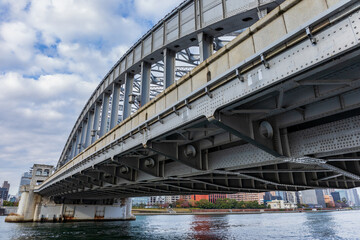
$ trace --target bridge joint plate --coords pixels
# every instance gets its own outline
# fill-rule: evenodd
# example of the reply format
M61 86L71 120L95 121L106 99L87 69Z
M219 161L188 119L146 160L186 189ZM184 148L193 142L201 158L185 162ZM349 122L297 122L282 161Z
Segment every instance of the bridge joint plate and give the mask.
M236 71L236 77L237 77L239 81L244 82L245 82L245 78L244 77L241 73L241 69L237 68Z
M184 103L188 109L191 109L191 104L190 106L189 101L187 98L184 102Z
M210 99L211 97L212 99L213 95L210 90L209 87L205 87L204 91L205 89L205 92Z
M160 114L157 118L158 122L161 122L159 123L164 124L164 120L160 117Z
M312 45L316 45L317 41L315 37L313 35L309 26L305 28L306 34L312 44Z
M261 53L260 58L262 63L266 69L269 69L270 67L270 65L266 59L263 53L262 55Z

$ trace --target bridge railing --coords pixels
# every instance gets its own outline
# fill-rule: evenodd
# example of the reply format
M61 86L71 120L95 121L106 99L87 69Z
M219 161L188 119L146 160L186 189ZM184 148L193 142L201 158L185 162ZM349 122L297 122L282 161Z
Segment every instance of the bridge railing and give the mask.
M149 91L151 64L160 61L164 61L164 87L169 87L174 81L174 53L182 49L192 46L199 46L201 60L205 59L211 55L213 38L235 30L241 29L249 26L257 20L259 11L271 10L284 0L249 0L245 1L229 0L225 1L219 0L206 1L200 0L190 0L184 2L157 24L136 43L115 65L107 74L91 96L78 118L67 141L59 161L58 167L74 157L105 134L107 130L112 128L118 123L119 93L123 89L123 120L131 114L131 108L129 102L136 73L141 73L141 105L145 105L149 100ZM111 111L109 107L109 101L112 97Z

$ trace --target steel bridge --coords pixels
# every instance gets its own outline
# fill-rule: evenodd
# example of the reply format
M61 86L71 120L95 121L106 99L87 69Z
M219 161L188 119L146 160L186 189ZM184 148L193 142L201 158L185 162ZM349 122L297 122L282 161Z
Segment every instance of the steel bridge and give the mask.
M164 195L251 192L278 190L283 191L295 191L316 188L351 188L360 186L360 2L353 0L186 0L150 30L114 65L95 90L84 107L71 132L56 167L56 171L35 190L37 194L55 199L107 199L157 195Z

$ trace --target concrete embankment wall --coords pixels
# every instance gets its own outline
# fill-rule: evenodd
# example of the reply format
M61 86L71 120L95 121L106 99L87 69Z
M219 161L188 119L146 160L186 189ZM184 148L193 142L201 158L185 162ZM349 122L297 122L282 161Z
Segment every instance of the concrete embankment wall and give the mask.
M133 211L134 216L135 215L205 215L228 214L250 214L273 213L282 213L305 212L315 212L311 209L190 209L186 212L182 211L179 212L155 211L138 210L138 209ZM321 212L345 210L350 210L348 209L341 209L327 208L324 208L320 209L315 210Z
M0 216L3 215L9 215L11 213L16 213L18 208L19 207L6 206L4 206L0 208Z

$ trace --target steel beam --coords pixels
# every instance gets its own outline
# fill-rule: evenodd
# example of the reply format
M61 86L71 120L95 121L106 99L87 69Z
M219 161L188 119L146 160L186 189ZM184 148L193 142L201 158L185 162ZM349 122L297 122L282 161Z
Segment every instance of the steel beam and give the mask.
M265 184L269 184L271 185L284 187L299 188L314 188L314 186L298 185L282 184L284 183L276 182L249 175L236 172L226 171L216 170L212 172L214 173L221 174L225 174L234 175L238 176L242 178L255 180L256 181L261 182Z
M125 166L124 165L120 166L113 166L101 165L97 167L98 170L104 172L113 176L116 177L120 178L133 182L137 179L137 176L138 174L136 170L130 167ZM125 171L124 168L124 166L125 167Z
M335 178L342 176L342 174L336 174L332 175L325 177L317 179L313 179L316 181L325 181Z
M153 176L156 177L163 177L165 169L164 170L165 165L163 161L159 161L156 157L157 156L152 156L150 157L145 157L141 158L137 157L121 157L116 159L119 163L128 166L137 170Z
M89 182L89 177L82 175L74 175L73 178L78 180L79 182L79 188L82 185L87 187L91 189L93 188L93 184Z
M208 167L208 160L207 155L202 153L199 143L195 143L188 145L179 146L178 143L169 143L167 142L163 143L149 142L146 144L146 148L151 150L165 157L182 163L193 168L201 170L206 170Z
M252 122L249 115L236 116L219 113L218 119L212 118L209 119L210 123L211 123L219 127L240 138L266 152L276 157L282 156L281 152L279 153L279 149L281 151L281 141L280 139L274 140L279 136L276 134L277 130L272 128L274 126L268 125L270 129L264 129L268 131L266 135L262 135L261 122Z

